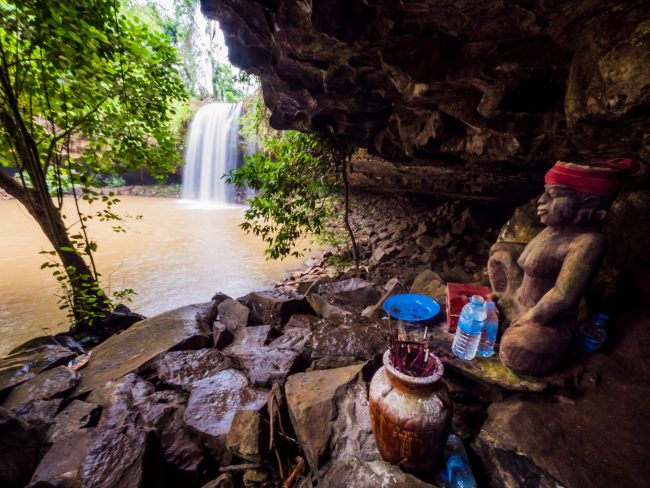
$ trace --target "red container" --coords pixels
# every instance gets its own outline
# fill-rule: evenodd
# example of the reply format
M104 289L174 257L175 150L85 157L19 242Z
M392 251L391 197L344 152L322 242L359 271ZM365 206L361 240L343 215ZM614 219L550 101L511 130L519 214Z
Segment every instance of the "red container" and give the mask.
M467 284L447 283L446 303L447 325L449 333L455 333L457 327L458 319L464 305L469 302L470 296L477 295L482 296L486 301L491 300L491 292L490 288L477 284Z

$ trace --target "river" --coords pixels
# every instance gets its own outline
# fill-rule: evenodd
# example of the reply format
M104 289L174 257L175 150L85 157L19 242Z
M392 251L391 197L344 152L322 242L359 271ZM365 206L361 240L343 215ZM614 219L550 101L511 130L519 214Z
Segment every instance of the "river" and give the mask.
M235 297L270 286L289 272L303 267L304 258L291 258L281 262L265 261L264 244L258 237L246 234L237 225L243 221L244 207L224 209L199 209L187 203L172 199L126 196L116 207L116 212L123 216L141 215L142 219L126 219L127 233L114 233L109 223L92 221L90 232L99 244L96 260L104 288L114 290L131 287L138 293L128 305L134 311L150 316L183 305L208 301L215 292L220 291ZM46 238L24 208L14 200L0 201L0 340L0 357L26 340L45 333L55 333L66 330L65 314L57 308L58 286L50 271L39 267L46 260L38 251L51 249Z

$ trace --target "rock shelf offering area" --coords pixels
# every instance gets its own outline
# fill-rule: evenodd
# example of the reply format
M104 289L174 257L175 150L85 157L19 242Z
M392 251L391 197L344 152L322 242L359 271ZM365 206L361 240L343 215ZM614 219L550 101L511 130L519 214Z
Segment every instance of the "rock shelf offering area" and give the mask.
M95 347L89 365L75 373L63 365L76 353L60 345L39 345L0 360L0 389L4 398L0 414L0 478L2 486L175 487L277 486L302 457L306 465L295 486L358 487L390 486L435 487L435 472L421 480L380 459L371 430L368 403L368 384L386 348L388 325L376 311L383 298L399 290L422 293L445 289L442 280L431 270L421 270L411 283L392 279L382 287L364 279L363 273L349 271L337 279L315 280L304 275L299 287L309 287L303 295L287 288L298 286L295 277L282 288L251 293L236 300L219 293L208 303L186 306L139 322ZM515 377L494 358L466 362L450 358L450 335L435 327L444 322L444 313L429 324L435 331L429 342L446 362L445 380L454 401L453 430L467 442L476 478L500 486L604 486L640 486L643 451L636 419L643 418L643 405L633 399L646 398L648 387L617 355L596 354L543 379ZM637 309L618 319L634 325L621 344L624 351L647 323L639 322Z
M356 196L353 222L360 232L361 268L344 271L328 250L272 289L255 292L236 299L217 292L209 303L185 306L147 319L118 308L109 333L92 351L91 361L76 373L64 366L78 354L76 341L61 335L55 343L47 337L30 341L0 361L0 485L11 487L276 487L294 472L297 487L436 487L436 471L417 478L381 460L372 434L367 389L387 347L389 327L381 305L389 295L409 292L431 296L443 305L447 281L486 282L484 263L500 222L496 215L458 202L438 204L400 197ZM647 440L643 399L649 394L647 349L642 338L649 321L640 301L631 294L629 304L613 317L611 344L602 354L575 356L555 374L538 378L518 376L503 366L496 357L462 361L449 352L453 336L445 331L444 305L440 315L429 321L429 345L445 363L444 379L453 400L453 431L464 440L479 486L643 486ZM501 232L530 229L522 208Z

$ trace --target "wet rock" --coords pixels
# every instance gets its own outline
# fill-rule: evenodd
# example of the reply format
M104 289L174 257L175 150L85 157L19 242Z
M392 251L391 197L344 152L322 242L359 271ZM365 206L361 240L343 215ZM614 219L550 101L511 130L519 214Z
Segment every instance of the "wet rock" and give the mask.
M281 290L272 290L268 291L256 292L251 293L242 299L251 309L250 319L257 324L270 324L272 325L285 324L292 315L297 313L308 314L313 312L311 308L302 295L287 291Z
M212 301L209 307L207 307L203 313L202 319L209 325L210 325L215 321L218 315L218 307L223 301L232 299L227 295L218 291L211 299Z
M158 379L164 384L176 388L190 390L193 382L215 374L231 367L231 361L219 351L212 349L201 349L194 351L173 351L165 354L154 363L153 368Z
M363 316L375 320L385 315L383 308L384 301L391 296L398 294L406 293L406 288L397 278L393 278L384 286L385 292L381 297L378 302L365 308L361 314Z
M137 313L132 312L125 304L118 304L112 311L108 318L102 323L101 328L102 329L101 336L108 337L123 331L127 329L137 322L144 320L146 317Z
M232 299L226 299L218 306L219 316L219 322L225 325L226 329L232 332L240 328L246 327L248 323L250 312L249 308L243 305L237 301Z
M602 384L596 390L583 390L572 404L563 402L539 402L521 397L514 397L502 402L493 403L488 409L488 418L474 443L474 448L480 457L493 486L528 486L533 487L562 486L569 488L625 486L639 488L647 485L648 465L647 461L648 429L647 422L639 421L647 415L647 404L639 399L648 398L650 390L647 383L638 382L629 371L613 374L612 369L620 367L612 360L604 375Z
M374 358L386 349L387 343L385 338L375 325L359 321L349 324L331 320L321 322L305 346L306 355L312 360L330 356L353 356L357 358L366 360Z
M183 418L187 402L188 395L184 392L167 390L155 392L137 406L142 423L147 427L152 429L158 434L164 454L165 462L174 469L175 486L195 485L205 468L209 464L209 460L200 445L199 441L191 432Z
M226 473L200 487L202 488L236 488L235 481L233 477L230 473Z
M102 409L99 425L110 428L123 425L128 415L130 408L141 402L155 391L154 385L132 373L125 376L118 380L107 383L104 387L96 389L87 397L87 402L100 405Z
M21 488L27 484L38 460L41 438L37 431L23 422L8 410L0 407L0 486L11 488Z
M301 314L293 314L285 326L290 327L297 327L309 329L313 326L312 325L319 321L321 318L315 315Z
M161 354L171 350L192 350L210 346L210 332L202 320L197 320L197 315L204 313L209 304L191 305L167 312L139 322L121 334L109 338L94 349L91 361L81 371L81 381L75 393L81 394L102 386L127 374L138 370Z
M107 429L98 434L91 442L81 470L82 487L92 487L113 488L155 486L160 487L166 486L163 465L163 454L158 437L153 431L145 429L134 424L130 424L122 427Z
M282 349L291 350L299 353L300 355L302 353L307 342L312 334L309 330L301 327L290 327L287 325L282 335L271 342L268 346L269 349Z
M65 365L70 360L75 358L76 354L67 348L57 345L42 345L31 349L11 354L0 359L0 393L9 389L34 377L38 374L48 369L61 365Z
M496 355L488 358L482 357L477 357L470 361L461 360L452 354L451 349L454 336L439 329L429 329L429 343L442 356L446 358L445 367L473 380L489 386L495 386L501 389L517 391L540 392L546 389L549 384L549 377L534 377L519 375L503 365Z
M365 383L355 383L348 386L345 392L336 402L336 418L331 422L332 434L330 440L330 463L335 463L343 457L352 455L363 461L372 461L380 458L379 452L376 445L371 425L370 412L367 387Z
M358 364L363 364L363 362L354 356L328 356L313 361L311 365L306 371L312 371L338 368L345 367Z
M221 453L226 436L230 430L233 419L238 410L250 410L257 411L266 405L268 393L266 390L249 386L249 381L243 373L233 369L229 369L195 382L183 417L188 426L202 437L213 451Z
M260 448L259 444L260 438L260 416L256 411L248 410L238 410L234 416L230 430L227 435L226 440L226 447L235 455L252 463L259 463L261 460Z
M327 460L328 448L333 431L331 421L336 416L336 405L338 400L345 392L347 386L358 380L363 365L357 365L341 368L296 374L288 378L285 388L286 397L291 420L298 439L306 454L309 463L314 470Z
M46 433L52 424L64 399L57 399L47 400L35 399L25 403L12 410L15 415L30 426L34 428L44 437Z
M233 342L234 338L233 333L227 330L226 326L218 321L215 321L213 325L212 331L212 335L214 347L218 350L221 350L228 346Z
M409 293L419 294L431 297L439 303L443 308L446 300L446 285L440 276L431 270L422 270L416 277L410 288Z
M3 404L4 408L14 409L32 400L41 399L45 400L64 396L74 388L78 381L78 374L72 371L65 366L60 366L44 372L22 384L15 388Z
M225 350L227 351L230 347L237 346L263 346L268 339L271 332L271 325L261 325L259 326L244 327L239 329L235 332L233 343Z
M74 433L83 428L96 425L102 408L98 405L85 402L79 400L75 400L69 405L54 418L54 422L47 434L46 438L48 442L53 443L66 435Z
M435 486L424 482L413 476L404 472L398 467L379 460L371 462L364 462L354 456L350 455L343 458L329 470L320 483L329 488L374 488L378 487L387 488L431 488Z
M80 470L83 462L87 455L89 445L94 434L94 429L81 429L73 433L59 438L47 452L32 475L30 487L36 488L40 486L81 487Z
M359 278L352 278L321 285L319 289L318 295L312 294L308 295L307 299L319 316L324 317L343 311L349 313L358 314L368 306L377 302L380 297L380 293L371 283Z
M282 383L292 370L299 356L299 352L288 349L272 348L263 346L249 345L229 346L228 353L246 373L252 384L258 386L269 386L276 382Z

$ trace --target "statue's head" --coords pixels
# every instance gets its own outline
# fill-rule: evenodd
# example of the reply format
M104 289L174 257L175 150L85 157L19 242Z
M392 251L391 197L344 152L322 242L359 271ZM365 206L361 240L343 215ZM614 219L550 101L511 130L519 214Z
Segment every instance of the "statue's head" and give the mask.
M538 214L542 223L548 226L580 225L599 222L603 220L619 188L621 171L626 171L634 166L634 161L627 159L621 159L588 164L577 164L558 161L545 176L545 191L538 201Z

